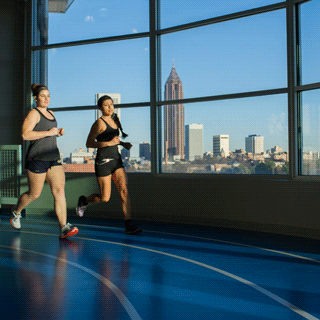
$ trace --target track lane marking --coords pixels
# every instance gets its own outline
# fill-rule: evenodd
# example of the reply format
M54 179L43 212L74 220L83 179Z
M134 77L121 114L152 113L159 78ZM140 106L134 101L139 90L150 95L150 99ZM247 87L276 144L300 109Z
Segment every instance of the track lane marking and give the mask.
M116 285L106 278L100 274L92 270L77 263L61 258L55 257L55 256L31 250L19 248L19 249L9 246L0 245L0 248L15 250L19 250L30 253L58 260L72 266L77 268L91 275L103 283L113 292L120 302L132 320L142 320L142 319L136 310L128 299L120 289Z
M287 301L258 285L245 279L228 272L203 263L195 260L172 254L161 251L143 247L105 240L96 239L74 236L73 239L105 243L126 247L128 247L145 251L151 252L170 257L191 263L203 267L221 274L235 280L252 288L263 294L287 308L305 318L309 320L320 320L309 313L303 310ZM41 235L57 236L56 234L42 233L37 232L8 230L8 232L23 233Z
M150 233L154 233L175 236L194 238L194 239L210 241L214 242L223 243L231 245L246 247L250 248L257 249L274 253L304 260L317 263L320 264L320 260L318 260L311 258L283 251L265 248L263 247L256 246L245 244L223 240L212 238L201 237L190 235L171 233L159 231L155 231L145 230L144 228L143 232ZM122 228L113 227L101 226L93 225L81 224L80 222L79 226L89 227L99 229L120 230L122 230ZM44 223L51 225L56 225L55 223L47 222Z

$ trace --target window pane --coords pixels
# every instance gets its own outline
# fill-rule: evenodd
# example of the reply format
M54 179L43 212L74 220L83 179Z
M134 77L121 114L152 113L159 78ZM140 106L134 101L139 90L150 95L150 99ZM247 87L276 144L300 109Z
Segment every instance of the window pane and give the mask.
M49 0L46 7L46 1L40 0L35 0L34 8L38 10L38 21L42 21L42 24L48 26L48 30L47 35L49 44L63 42L80 40L135 33L148 31L149 25L149 10L148 1L143 0L127 1L83 0L55 1ZM48 17L48 22L46 23L46 17Z
M57 138L58 145L63 162L65 172L94 172L94 165L95 149L86 149L86 142L88 134L95 119L95 110L89 110L85 111L59 112L54 113L58 123L58 128L64 128L65 132L64 136Z
M100 115L94 110L89 110L85 111L80 111L58 112L55 113L58 123L58 128L65 128L65 135L58 139L58 146L64 160L64 168L66 172L94 172L94 167L95 149L86 149L86 143L87 137L93 123ZM151 169L150 146L150 112L148 107L139 107L135 108L130 108L116 109L116 112L119 116L124 131L129 136L123 141L132 143L132 147L129 152L125 152L125 148L119 147L120 152L127 172L149 172Z
M149 68L148 39L137 39L117 42L63 48L47 50L48 62L48 84L51 94L51 108L57 107L87 105L95 105L95 94L101 92L112 92L121 94L121 103L148 101L150 99L149 92Z
M161 0L161 27L164 28L187 23L233 13L276 3L281 2L276 0L254 0L256 1L248 0L239 1L229 0L220 1L204 0L197 0L196 5L194 0Z
M301 46L302 68L302 84L306 84L316 82L320 82L320 63L319 65L320 57L320 29L319 25L320 17L320 0L312 0L301 5Z
M136 108L125 108L121 109L121 122L124 132L128 134L128 137L122 141L129 142L133 145L130 150L130 154L128 160L123 155L123 159L127 172L151 172L151 151L150 128L150 107L138 107Z
M162 126L163 138L162 167L164 172L208 173L219 174L225 173L232 174L288 174L288 133L287 94L209 102L170 106L163 106L163 117Z
M277 11L193 29L165 35L161 37L162 49L162 88L171 74L173 59L176 72L183 84L183 89L185 98L251 91L287 87L287 68L285 10Z
M320 110L320 89L318 90L307 91L302 93L302 123L303 127L302 131L303 135L302 139L303 143L303 150L302 173L304 175L320 175Z

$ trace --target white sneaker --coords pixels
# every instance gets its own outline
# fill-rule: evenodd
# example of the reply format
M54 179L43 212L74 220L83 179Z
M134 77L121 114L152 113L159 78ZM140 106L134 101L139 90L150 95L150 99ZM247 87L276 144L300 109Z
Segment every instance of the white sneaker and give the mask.
M14 208L14 206L11 206L10 211L11 211L11 215L10 222L13 227L17 229L20 229L21 227L21 221L20 223L21 214L17 214Z
M78 204L76 208L76 213L79 217L83 217L84 215L85 210L88 204L88 203L85 196L80 196L78 200Z

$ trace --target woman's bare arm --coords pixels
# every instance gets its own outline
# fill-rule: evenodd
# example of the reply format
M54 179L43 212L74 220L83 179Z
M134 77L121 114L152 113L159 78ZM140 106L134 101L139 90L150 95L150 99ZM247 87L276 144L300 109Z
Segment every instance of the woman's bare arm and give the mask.
M86 142L86 147L89 148L103 148L109 146L117 145L120 144L120 138L117 136L112 139L112 140L105 142L97 142L96 140L97 136L105 130L105 125L102 120L98 119L92 126Z
M31 110L28 114L24 120L22 127L22 139L25 140L35 140L50 136L54 136L59 134L59 130L55 127L47 131L33 131L34 128L39 121L40 117L39 113L35 110Z

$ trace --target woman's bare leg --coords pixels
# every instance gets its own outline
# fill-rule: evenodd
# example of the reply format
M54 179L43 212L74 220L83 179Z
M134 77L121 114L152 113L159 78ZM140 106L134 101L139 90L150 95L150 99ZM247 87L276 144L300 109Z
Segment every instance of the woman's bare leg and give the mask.
M19 215L23 209L27 207L30 203L38 198L41 194L44 184L46 177L46 173L34 173L29 170L27 170L27 174L28 180L29 190L20 196L15 211Z
M125 171L123 168L119 168L114 172L112 176L113 180L116 185L121 198L121 205L125 220L127 220L131 219L131 211L129 193L128 195L127 176Z
M125 222L126 234L138 234L142 232L142 228L138 227L134 224L132 223L131 216L131 211L130 200L128 191L128 187L127 176L125 171L124 168L118 168L113 174L113 179L116 185L121 198L121 204L124 216Z
M62 166L58 165L59 166L54 166L50 168L47 172L46 179L50 186L52 194L54 198L54 204L55 212L59 222L61 228L66 225L67 221L66 199L65 196L65 174Z
M98 184L100 189L100 194L92 194L86 198L87 202L90 203L108 202L110 200L111 192L111 175L107 175L109 176L101 177L97 177Z

